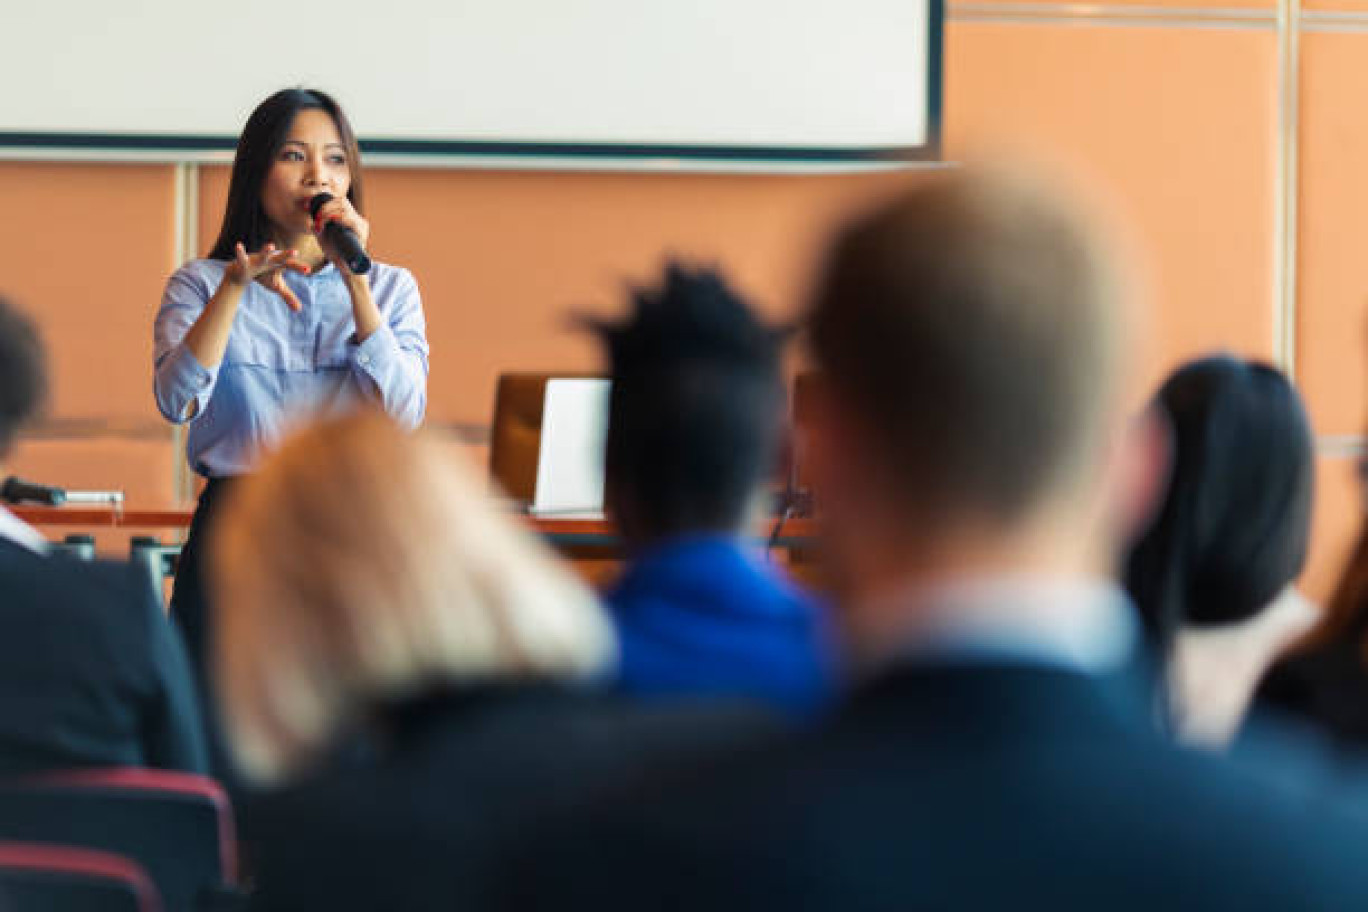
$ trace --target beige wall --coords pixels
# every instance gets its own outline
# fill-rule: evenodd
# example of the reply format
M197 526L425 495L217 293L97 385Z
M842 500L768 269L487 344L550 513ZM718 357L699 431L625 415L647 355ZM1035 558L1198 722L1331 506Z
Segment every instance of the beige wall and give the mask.
M1368 125L1357 104L1368 76L1368 3L1322 0L1307 14L1254 0L1225 0L1221 9L1147 0L1144 4L951 3L946 46L946 136L949 156L1011 144L1066 161L1107 191L1130 224L1152 271L1153 313L1159 341L1148 368L1151 380L1193 353L1220 347L1294 366L1324 445L1310 589L1323 595L1360 514L1353 469L1363 413L1364 283L1358 276ZM817 240L839 214L902 179L896 175L752 176L370 170L368 193L377 255L413 268L424 292L433 349L431 420L457 426L473 443L477 459L499 369L580 369L592 366L592 349L560 324L568 307L614 307L624 278L645 275L665 252L719 260L774 314L791 313L799 301ZM178 174L172 166L0 164L1 246L8 257L0 286L30 306L47 330L56 368L55 424L22 450L14 468L40 479L127 490L131 499L164 502L175 495L173 436L156 415L150 395L150 325L162 284L187 236L202 253L215 232L225 189L224 168L205 168L184 184L200 205L196 224L176 225Z

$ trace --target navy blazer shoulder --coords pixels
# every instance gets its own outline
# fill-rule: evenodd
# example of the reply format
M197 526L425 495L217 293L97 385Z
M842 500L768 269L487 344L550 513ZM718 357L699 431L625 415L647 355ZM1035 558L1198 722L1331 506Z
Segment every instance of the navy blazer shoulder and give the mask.
M692 702L649 707L552 686L511 686L444 690L380 710L377 721L385 737L370 758L311 772L282 789L257 795L242 808L245 833L254 850L259 885L253 910L487 909L492 871L512 843L559 813L572 814L606 790L774 735L780 727L771 714L753 705Z
M511 909L622 909L959 910L1021 908L1096 910L1356 908L1368 904L1368 867L1361 858L1365 823L1344 815L1321 792L1286 778L1262 778L1255 764L1237 764L1176 748L1163 741L1148 718L1143 693L1125 680L1098 680L1041 665L900 667L858 691L823 728L719 762L698 775L674 778L618 796L596 811L533 835L508 867L500 906Z
M0 737L0 775L17 775L55 768L128 765L157 767L201 773L206 770L205 749L197 698L179 636L165 616L143 570L127 563L77 560L63 555L39 555L6 540L0 540Z

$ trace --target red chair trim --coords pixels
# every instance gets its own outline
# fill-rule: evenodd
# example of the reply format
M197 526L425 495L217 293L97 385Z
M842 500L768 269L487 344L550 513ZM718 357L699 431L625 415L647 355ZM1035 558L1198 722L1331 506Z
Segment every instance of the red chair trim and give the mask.
M46 844L11 842L0 842L0 868L41 872L49 872L117 881L129 885L135 892L140 908L149 912L161 912L160 896L150 878L141 867L129 859L115 854L82 848Z
M25 778L20 783L28 785L86 788L103 788L131 791L148 791L183 794L208 800L215 808L218 822L222 864L225 880L235 885L238 879L238 863L235 824L230 802L223 788L211 778L187 772L135 767L100 767L51 771Z

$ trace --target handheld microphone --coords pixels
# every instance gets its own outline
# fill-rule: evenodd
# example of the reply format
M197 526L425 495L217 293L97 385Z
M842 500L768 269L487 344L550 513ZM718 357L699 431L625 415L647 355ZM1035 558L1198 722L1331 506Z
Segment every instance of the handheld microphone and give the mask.
M33 483L11 476L0 487L0 500L13 504L28 502L57 506L66 502L66 493L63 489Z
M339 253L349 269L357 275L367 273L371 267L371 260L361 243L356 233L350 229L334 222L330 222L323 228L323 235L326 241ZM321 192L310 199L309 209L312 218L316 218L320 209L334 198L331 193Z

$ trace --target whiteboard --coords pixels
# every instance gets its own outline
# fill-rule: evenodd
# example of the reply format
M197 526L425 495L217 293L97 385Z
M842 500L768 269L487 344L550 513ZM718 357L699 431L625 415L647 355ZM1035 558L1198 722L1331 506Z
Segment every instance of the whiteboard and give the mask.
M0 37L0 147L214 151L228 150L255 103L282 86L301 85L329 90L347 109L367 151L401 155L536 155L689 156L770 159L907 160L934 156L939 126L942 0L340 0L304 7L257 0L215 5L184 0L43 0L8 4Z

